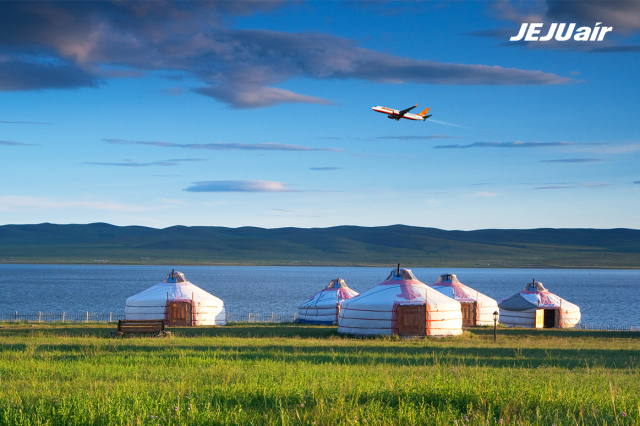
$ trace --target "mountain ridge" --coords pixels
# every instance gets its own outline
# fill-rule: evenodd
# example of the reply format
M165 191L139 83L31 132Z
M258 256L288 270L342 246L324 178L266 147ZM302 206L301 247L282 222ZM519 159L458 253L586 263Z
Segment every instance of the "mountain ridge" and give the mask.
M640 230L622 228L606 229L580 228L489 229L467 231L448 231L435 228L398 225L363 227L348 225L323 228L280 228L197 226L177 225L160 229L141 226L119 226L100 222L89 224L62 224L0 225L0 263L62 263L169 264L238 265L389 266L399 262L416 267L514 267L589 268L640 268Z

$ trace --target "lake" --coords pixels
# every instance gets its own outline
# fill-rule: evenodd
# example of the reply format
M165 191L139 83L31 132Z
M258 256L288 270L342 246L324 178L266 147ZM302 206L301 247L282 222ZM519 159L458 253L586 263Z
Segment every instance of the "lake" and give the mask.
M6 265L0 265L0 313L24 312L104 312L123 313L126 298L162 281L173 267L165 266L77 265ZM507 297L523 289L533 278L543 283L548 290L579 306L582 312L582 323L618 326L640 325L640 270L596 270L411 268L418 279L427 284L432 284L444 273L455 273L461 282L497 300ZM296 313L298 303L325 287L332 278L343 278L350 287L359 292L363 292L385 280L392 268L349 267L269 267L186 266L174 268L184 273L188 280L223 300L228 312L235 314L260 313Z

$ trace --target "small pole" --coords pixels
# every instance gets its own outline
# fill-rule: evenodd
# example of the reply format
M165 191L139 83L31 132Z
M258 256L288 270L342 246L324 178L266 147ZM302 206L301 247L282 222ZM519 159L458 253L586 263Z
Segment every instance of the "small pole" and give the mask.
M39 311L39 318L38 322L40 323L41 321L41 317L42 313L43 312Z
M112 313L110 312L109 318L109 322L112 322Z
M17 322L17 319L18 313L19 312L15 311L15 318L14 322Z
M399 279L400 275L400 263L398 263L397 270L397 276Z
M86 315L86 322L89 322L89 313L87 310Z
M65 316L66 312L63 312L62 321L64 324L65 320Z
M495 310L493 314L494 322L494 333L493 340L495 344L497 340L497 324L498 312L496 311Z

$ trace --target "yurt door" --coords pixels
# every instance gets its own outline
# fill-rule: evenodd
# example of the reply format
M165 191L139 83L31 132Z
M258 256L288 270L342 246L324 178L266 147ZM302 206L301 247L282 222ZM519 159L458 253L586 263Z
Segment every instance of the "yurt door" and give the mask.
M426 336L426 331L427 319L426 304L417 304L415 305L402 305L398 306L396 317L397 322L398 334L400 336Z
M187 302L170 302L168 308L168 326L192 326L192 307L191 303Z
M537 309L536 312L536 320L535 327L538 328L543 328L544 326L544 310L542 309Z
M461 302L461 307L463 326L476 326L476 302Z
M555 328L556 326L556 309L544 309L544 328Z

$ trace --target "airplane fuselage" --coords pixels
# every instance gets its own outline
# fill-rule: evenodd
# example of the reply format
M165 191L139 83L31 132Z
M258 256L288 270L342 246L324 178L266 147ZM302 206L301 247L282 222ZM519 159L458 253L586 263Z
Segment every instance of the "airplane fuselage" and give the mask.
M411 120L424 121L425 117L420 115L408 113L401 115L401 111L385 107L380 106L376 106L371 108L377 112L383 113L388 115L388 118L397 120L398 122L402 118Z

